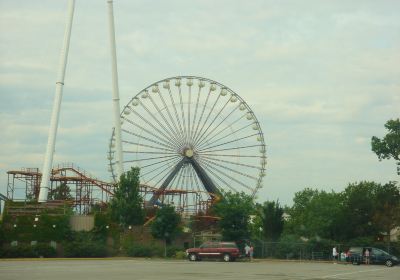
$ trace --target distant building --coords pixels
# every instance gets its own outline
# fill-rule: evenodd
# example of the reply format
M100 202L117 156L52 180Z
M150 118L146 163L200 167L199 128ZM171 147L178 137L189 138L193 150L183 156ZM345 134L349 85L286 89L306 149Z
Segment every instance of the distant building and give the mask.
M286 213L284 213L283 212L282 217L284 221L289 221L291 217L290 214Z

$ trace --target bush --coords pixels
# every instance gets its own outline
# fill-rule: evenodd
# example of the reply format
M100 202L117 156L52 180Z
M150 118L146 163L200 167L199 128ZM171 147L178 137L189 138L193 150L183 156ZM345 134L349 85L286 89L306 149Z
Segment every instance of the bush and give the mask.
M51 257L55 257L57 254L56 249L55 249L49 245L45 244L39 244L35 246L33 246L33 250L36 252L39 257L47 257L45 258Z
M133 257L160 257L164 255L164 249L160 246L153 244L149 245L137 244L133 244L133 245L126 249L127 253L128 256Z
M167 257L176 257L176 255L177 253L182 251L183 249L180 247L170 246L168 247L167 248Z
M175 258L178 259L185 259L187 257L186 252L182 251L177 251L175 254Z
M19 246L14 246L4 249L2 257L7 258L31 258L38 257L38 255L37 251L35 251L33 246L25 245L17 245Z
M0 257L5 258L26 258L47 257L55 257L57 253L55 249L49 245L45 244L40 244L33 246L28 245L24 244L22 244L17 246L13 246L3 249L0 253Z
M92 242L79 242L76 241L65 244L64 245L64 255L67 257L106 257L107 255L107 248L105 244Z

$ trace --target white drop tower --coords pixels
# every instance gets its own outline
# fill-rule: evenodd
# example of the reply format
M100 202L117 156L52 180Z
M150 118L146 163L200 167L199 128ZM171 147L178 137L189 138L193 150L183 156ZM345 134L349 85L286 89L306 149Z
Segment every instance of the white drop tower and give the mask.
M52 112L47 146L46 151L42 172L42 176L41 180L39 197L38 202L46 202L47 200L51 174L57 133L60 112L63 90L67 61L70 41L71 33L74 11L75 4L75 0L69 0L68 5L67 17L67 21L64 35L64 39L60 57L59 69L56 84L56 88Z

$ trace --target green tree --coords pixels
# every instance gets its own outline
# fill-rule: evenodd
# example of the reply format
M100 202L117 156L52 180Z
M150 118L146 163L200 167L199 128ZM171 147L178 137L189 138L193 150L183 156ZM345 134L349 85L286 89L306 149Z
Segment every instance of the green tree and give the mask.
M222 235L224 240L231 241L240 241L245 239L249 239L251 234L250 229L249 220L250 222L250 216L254 211L254 203L252 197L242 192L238 193L227 192L223 194L221 200L216 203L213 207L213 212L221 218L218 223L218 224L222 231Z
M131 168L131 170L121 175L120 180L117 186L113 197L110 203L111 216L114 221L116 221L125 228L129 225L139 225L143 224L144 220L145 214L143 207L143 200L139 192L139 180L140 168Z
M280 237L283 230L284 224L283 216L284 210L280 205L278 201L265 201L261 209L262 211L262 227L265 239L269 241L277 241Z
M51 190L48 195L50 200L70 200L74 199L72 198L70 187L64 182L62 183L54 189Z
M176 238L177 235L181 233L181 226L180 228L181 221L181 217L175 210L174 206L165 205L158 209L156 213L155 218L151 225L151 232L154 237L160 239L165 240L166 244L170 244L172 240Z
M400 224L400 190L394 181L383 185L378 185L375 190L374 209L373 217L372 218L373 224L383 232L389 234L391 230Z
M392 158L396 161L398 166L397 169L397 174L400 175L400 122L399 118L394 120L390 120L385 124L385 128L389 131L383 139L379 139L378 137L374 136L372 137L371 142L372 151L376 153L379 159L379 160Z
M373 225L373 218L376 199L375 195L378 184L374 182L363 181L363 182L349 184L343 192L343 204L345 217L340 231L343 233L343 238L348 239L363 237L373 236L379 233L379 229Z
M339 225L342 218L342 196L334 192L330 192L315 190L307 188L302 191L296 193L294 199L293 198L294 203L292 207L288 209L290 219L287 223L286 228L287 233L310 238L322 238L333 239L337 238Z

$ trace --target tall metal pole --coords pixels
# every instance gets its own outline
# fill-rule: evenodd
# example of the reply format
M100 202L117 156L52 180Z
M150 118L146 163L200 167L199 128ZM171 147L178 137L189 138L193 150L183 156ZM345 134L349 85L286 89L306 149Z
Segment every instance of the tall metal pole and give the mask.
M70 41L73 18L75 2L75 0L69 0L68 6L67 19L66 27L64 35L64 39L60 57L60 61L57 80L56 83L56 90L54 100L47 145L42 174L39 197L38 201L43 202L47 201L49 186L50 179L52 168L54 151L60 112L63 90L65 74L67 62Z
M113 109L115 132L116 161L116 168L118 179L124 173L123 166L123 159L121 137L120 109L119 96L118 78L117 65L116 51L115 34L114 21L113 4L113 0L108 0L109 25L110 41L111 58L112 74L113 92L112 90Z

